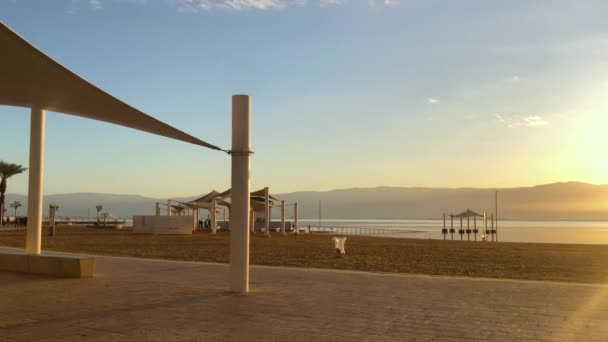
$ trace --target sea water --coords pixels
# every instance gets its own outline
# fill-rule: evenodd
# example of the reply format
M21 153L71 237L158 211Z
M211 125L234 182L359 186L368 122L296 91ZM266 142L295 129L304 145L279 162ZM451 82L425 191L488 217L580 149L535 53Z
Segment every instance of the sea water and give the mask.
M562 243L581 244L608 244L608 221L526 221L507 220L498 222L498 240L506 242ZM344 231L344 227L353 227L352 232L367 232L382 231L382 236L401 238L444 239L442 232L443 220L389 220L337 219L323 219L320 226L330 231L333 226L336 232ZM313 228L319 225L319 219L299 219L299 225L306 227L310 224ZM456 231L454 235L454 240L460 240L459 229L459 221L454 221L454 227ZM483 222L480 218L477 222L478 231L483 232ZM473 230L473 220L470 220L470 229ZM477 235L477 239L481 240L481 233ZM467 235L463 234L463 240L467 240ZM474 235L470 233L470 239L474 240ZM445 239L451 239L449 232ZM446 220L448 230L450 221ZM466 231L466 219L463 224Z

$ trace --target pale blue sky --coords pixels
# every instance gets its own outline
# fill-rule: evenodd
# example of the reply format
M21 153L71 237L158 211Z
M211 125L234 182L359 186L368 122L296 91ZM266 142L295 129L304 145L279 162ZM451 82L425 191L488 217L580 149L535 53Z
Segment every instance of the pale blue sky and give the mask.
M228 148L230 141L230 95L243 92L253 96L253 142L252 187L270 186L276 192L376 186L449 186L504 187L574 180L608 184L608 99L608 1L479 1L231 0L0 0L0 19L58 61L105 90L156 117L209 142ZM221 153L116 126L49 112L47 131L46 193L86 192L135 193L154 196L191 195L228 188L230 159ZM0 106L0 159L28 165L29 110ZM21 175L9 182L9 192L27 192L27 176Z

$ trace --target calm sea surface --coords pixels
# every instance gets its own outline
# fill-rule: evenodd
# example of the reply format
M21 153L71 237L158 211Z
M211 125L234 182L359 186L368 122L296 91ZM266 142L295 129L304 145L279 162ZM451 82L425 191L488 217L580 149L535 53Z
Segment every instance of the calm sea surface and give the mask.
M498 221L498 241L521 242L592 244L608 244L608 221ZM338 228L334 230L339 232L341 227L352 227L366 233L366 228L372 233L382 231L382 236L429 239L444 239L441 231L443 224L443 220L335 220L325 219L321 221L321 226L329 230L333 227ZM319 226L319 219L299 219L300 226ZM482 230L482 223L480 219L477 223L480 233ZM458 231L460 223L455 221L454 228ZM460 240L460 235L456 232L453 239ZM471 229L473 229L473 221L471 221ZM446 239L450 239L449 232ZM467 239L466 233L463 240ZM449 230L449 221L447 221L448 228ZM473 240L473 233L470 238ZM466 230L466 220L464 224Z

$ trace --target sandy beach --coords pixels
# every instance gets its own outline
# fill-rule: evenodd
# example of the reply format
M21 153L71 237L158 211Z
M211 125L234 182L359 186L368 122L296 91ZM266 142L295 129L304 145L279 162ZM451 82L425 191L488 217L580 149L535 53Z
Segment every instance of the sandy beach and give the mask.
M558 281L590 283L608 283L608 245L529 244L525 243L491 243L349 236L346 244L347 256L340 258L335 257L331 235L304 235L284 237L276 234L269 238L258 235L251 237L251 263L258 265L304 267L419 274ZM136 235L127 230L113 230L63 226L58 228L57 235L52 239L43 233L43 250L78 252L105 255L227 263L229 234L223 231L214 236L203 231L190 236L168 236ZM25 230L15 231L0 231L0 245L18 247L24 246Z

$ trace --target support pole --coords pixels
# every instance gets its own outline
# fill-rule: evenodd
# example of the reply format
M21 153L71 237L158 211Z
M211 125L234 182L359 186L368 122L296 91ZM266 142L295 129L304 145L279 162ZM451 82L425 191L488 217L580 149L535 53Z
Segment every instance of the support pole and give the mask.
M492 231L494 231L494 214L492 214L491 217L491 231L490 230L491 239L492 243L494 240L494 233L493 235Z
M486 241L487 239L487 214L488 213L484 212L484 231L482 235L485 238L481 240L483 241Z
M213 199L212 199L211 218L211 233L215 235L217 231L217 218L216 220L217 214L217 202L215 198Z
M498 242L498 191L496 191L495 194L495 211L496 215L495 217L496 221L495 232L496 238L496 242Z
M477 240L477 232L476 217L478 216L474 216L474 236L476 242Z
M44 148L45 138L45 110L41 108L32 107L31 112L30 145L29 175L28 196L28 214L26 240L26 252L32 254L41 254L41 243L43 200Z
M167 216L172 216L172 211L171 202L170 198L167 202Z
M198 227L198 208L192 208L193 224L193 231L196 231Z
M453 214L451 214L450 217L451 221L450 222L450 228L451 240L453 240L454 231L453 218Z
M56 228L56 219L55 221L57 207L54 205L52 203L49 207L49 216L48 220L49 230L48 235L52 237L54 237Z
M281 234L284 235L285 235L285 202L283 199L281 202Z
M250 195L250 182L251 128L251 98L246 95L233 95L232 100L232 169L231 174L232 204L230 216L230 265L229 276L230 290L237 293L247 293L249 289L249 233Z
M267 186L264 190L265 196L265 224L264 228L265 230L265 234L269 236L270 234L270 214L271 216L270 201L269 189Z
M294 230L295 228L294 232L298 232L298 203L295 203L294 206Z
M462 241L463 239L463 233L462 235L463 227L463 219L464 218L460 217L460 227L459 234L461 238Z
M442 233L443 231L444 240L446 240L446 216L444 212L443 214L443 229Z
M158 202L156 202L155 214L156 216L160 216L160 203Z
M250 211L250 228L252 233L255 234L255 212L252 208Z

